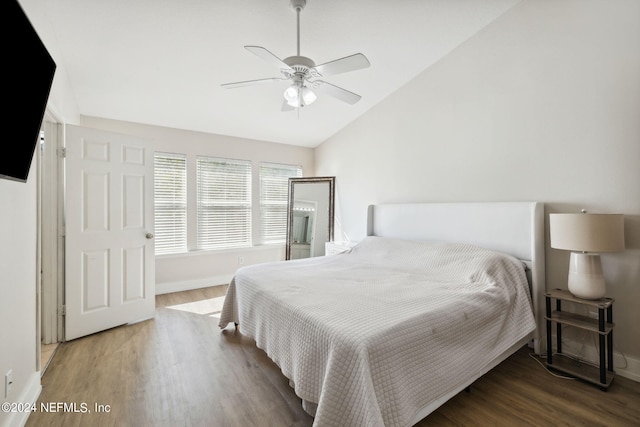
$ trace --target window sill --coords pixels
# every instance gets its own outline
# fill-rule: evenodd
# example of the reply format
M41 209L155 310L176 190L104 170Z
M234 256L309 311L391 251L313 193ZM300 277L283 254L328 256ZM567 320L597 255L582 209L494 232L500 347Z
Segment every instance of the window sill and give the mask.
M156 255L156 259L163 259L178 258L198 256L209 255L222 254L239 253L261 251L282 249L284 252L285 246L284 242L279 244L267 244L233 248L214 249L198 250L193 250L186 252L168 254Z

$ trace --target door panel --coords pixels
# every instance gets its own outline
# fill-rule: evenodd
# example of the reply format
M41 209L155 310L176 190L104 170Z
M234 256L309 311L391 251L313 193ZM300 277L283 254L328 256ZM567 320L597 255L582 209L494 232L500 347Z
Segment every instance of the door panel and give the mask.
M148 141L125 135L74 126L66 126L65 182L66 186L66 299L65 339L70 340L120 325L153 317L155 309L155 297L154 246L151 238L153 231L153 154L151 145Z

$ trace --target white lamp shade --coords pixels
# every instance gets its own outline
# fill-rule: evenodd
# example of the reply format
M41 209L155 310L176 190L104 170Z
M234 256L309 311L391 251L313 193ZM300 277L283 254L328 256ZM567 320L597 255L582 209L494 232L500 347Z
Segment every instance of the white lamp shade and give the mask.
M561 214L549 214L550 226L550 243L552 248L585 252L617 252L625 249L624 234L624 218L622 214L561 213Z

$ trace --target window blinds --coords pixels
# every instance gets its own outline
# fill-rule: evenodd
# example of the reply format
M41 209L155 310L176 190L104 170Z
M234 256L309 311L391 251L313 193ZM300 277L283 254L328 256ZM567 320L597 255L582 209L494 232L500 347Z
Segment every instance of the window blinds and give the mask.
M302 168L298 166L269 163L260 163L260 192L261 244L285 243L286 237L287 210L288 196L288 177L302 177Z
M218 249L251 246L251 161L203 157L197 157L197 249Z
M154 208L155 230L155 254L158 255L183 252L187 252L187 236L186 231L187 227L186 178L186 157L180 154L156 153L154 157Z

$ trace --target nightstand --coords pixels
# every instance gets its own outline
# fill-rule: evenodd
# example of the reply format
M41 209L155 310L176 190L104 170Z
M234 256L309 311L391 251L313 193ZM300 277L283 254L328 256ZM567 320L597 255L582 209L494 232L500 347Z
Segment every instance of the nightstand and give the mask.
M325 255L332 255L342 253L347 251L357 244L354 242L345 242L331 241L325 243Z
M588 300L575 297L569 291L557 289L545 293L546 303L547 355L546 366L597 385L603 390L607 390L613 380L615 373L613 369L613 336L612 332L615 325L612 318L612 307L614 300L610 298L603 298L595 300ZM589 363L577 361L567 356L562 353L562 333L561 329L563 324L599 334L599 365L595 366ZM562 311L562 300L598 309L598 319L593 319L587 316ZM553 356L552 345L552 323L556 323L556 342L557 352ZM555 312L551 310L551 299L556 299Z

